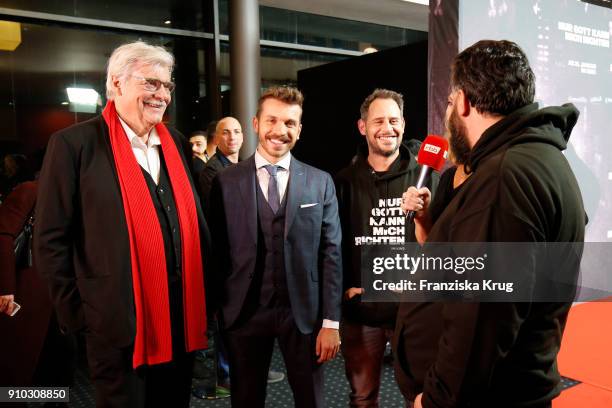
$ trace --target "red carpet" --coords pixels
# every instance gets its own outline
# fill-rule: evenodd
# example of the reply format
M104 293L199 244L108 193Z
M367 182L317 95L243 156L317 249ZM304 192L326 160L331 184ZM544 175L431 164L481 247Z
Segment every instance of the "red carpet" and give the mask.
M560 396L553 401L553 408L576 408L580 407L597 408L607 408L612 407L612 392L598 387L587 384L579 384L563 391Z
M612 392L612 298L610 301L590 302L573 306L570 312L562 343L561 349L558 358L559 370L562 375Z

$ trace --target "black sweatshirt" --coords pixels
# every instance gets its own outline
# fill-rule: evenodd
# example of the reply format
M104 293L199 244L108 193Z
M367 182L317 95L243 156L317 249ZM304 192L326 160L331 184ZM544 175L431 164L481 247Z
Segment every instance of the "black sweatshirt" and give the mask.
M545 302L501 303L406 303L401 305L398 316L395 341L400 343L398 361L400 365L398 382L405 396L412 398L424 391L423 402L424 407L531 407L546 406L559 392L559 376L556 359L571 302L555 303ZM472 150L469 163L473 172L445 208L430 232L427 242L583 242L586 217L578 184L566 159L562 154L579 114L572 104L538 110L537 104L531 104L512 113L487 129ZM530 268L535 286L539 283L539 263L534 265L521 260L519 267ZM579 265L572 263L568 272L577 278ZM517 270L502 270L506 277Z
M407 188L416 184L421 167L415 161L421 143L413 139L400 146L400 154L387 171L378 173L373 170L367 161L368 149L365 143L361 145L357 154L350 165L338 172L335 179L343 237L342 243L344 272L343 277L343 287L345 291L351 287L362 287L361 276L361 246L356 244L356 238L373 236L373 228L370 224L370 216L373 208L378 207L380 199L400 199ZM394 328L397 309L397 302L361 302L361 296L356 296L349 302L345 302L343 309L343 317L351 322L373 326ZM405 242L415 242L414 225L406 223L404 236ZM435 173L432 179L436 188L438 177ZM430 181L428 187L432 190Z

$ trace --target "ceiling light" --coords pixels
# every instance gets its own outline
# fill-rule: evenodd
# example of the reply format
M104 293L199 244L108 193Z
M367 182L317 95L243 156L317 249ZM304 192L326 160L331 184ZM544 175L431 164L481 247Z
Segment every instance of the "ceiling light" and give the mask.
M21 28L20 23L13 22L7 21L0 21L0 50L13 51L20 45L21 41Z
M403 1L417 4L424 5L428 6L429 4L429 0L401 0Z
M100 99L100 95L93 89L89 88L66 88L69 100L72 103L82 105L94 105L98 104L98 100Z
M169 25L171 24L171 20L168 20L164 21L164 24Z
M88 88L66 88L66 89L70 103L69 111L80 113L97 113L97 107L102 104L100 96L94 89Z

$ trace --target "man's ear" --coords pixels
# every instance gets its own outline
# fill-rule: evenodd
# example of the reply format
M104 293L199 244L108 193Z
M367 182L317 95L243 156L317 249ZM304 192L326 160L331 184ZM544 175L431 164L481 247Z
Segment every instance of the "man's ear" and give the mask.
M366 134L366 124L364 120L363 119L359 119L357 122L357 126L359 131L361 135L365 136Z
M121 86L121 81L116 75L112 75L111 78L112 85L115 91L115 94L120 96L122 95Z
M296 140L299 140L300 139L300 135L302 130L302 123L300 123L298 127L297 135Z
M457 111L460 116L465 117L469 116L471 109L470 103L467 97L462 89L458 89L456 97L456 101Z

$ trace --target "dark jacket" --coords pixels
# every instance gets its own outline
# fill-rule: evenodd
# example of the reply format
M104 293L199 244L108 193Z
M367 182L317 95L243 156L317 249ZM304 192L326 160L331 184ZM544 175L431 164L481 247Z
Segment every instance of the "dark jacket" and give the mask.
M329 174L303 163L292 157L286 195L286 211L284 237L284 257L287 287L290 298L291 309L298 329L304 334L309 334L318 329L322 319L340 321L342 288L341 232L334 184ZM215 281L215 291L222 313L224 327L229 328L236 322L247 300L247 293L257 279L255 275L258 246L264 245L258 237L258 224L256 190L258 186L254 156L231 166L220 173L214 180L211 192L211 228L214 238L215 255L220 259L220 273Z
M231 164L227 158L221 158L221 154L218 150L208 161L203 169L199 174L198 183L199 181L199 191L203 210L206 217L209 217L209 198L213 179L219 172Z
M403 144L399 148L400 154L385 173L376 173L367 162L368 150L367 144L362 144L357 154L350 165L340 171L335 178L343 236L342 246L344 271L343 280L343 290L353 287L363 287L367 291L361 278L361 246L356 244L355 237L373 236L373 228L369 222L372 209L378 206L380 199L388 199L401 198L403 193L411 186L415 185L421 168L416 161L416 156L420 147L420 142L411 140L407 146ZM393 328L395 324L395 317L397 310L397 302L362 302L360 296L356 296L343 304L343 318L355 323ZM415 242L414 224L405 224L405 242ZM438 176L434 173L427 186L432 190L437 186Z
M34 232L35 263L40 272L48 281L52 300L63 331L89 330L116 347L125 347L133 342L136 331L130 256L130 245L121 192L111 148L108 127L101 115L60 131L51 136L41 172L36 210L37 217ZM201 211L199 201L189 172L190 164L184 154L186 148L184 138L178 131L168 128L179 151L193 190L200 231L204 268L207 274L214 270L211 254L209 233Z
M198 157L192 156L191 158L192 166L192 174L194 181L198 180L199 176L206 166L207 163L203 160ZM186 157L191 157L188 156L186 153Z
M4 313L0 314L0 347L0 366L4 368L0 373L0 385L32 385L31 381L42 349L52 313L52 307L45 282L40 277L34 267L16 268L13 246L15 237L20 233L33 211L36 200L37 182L25 182L17 186L0 206L0 295L14 294L14 300L23 307L13 318Z
M423 405L429 407L529 407L544 406L559 394L559 374L555 363L571 301L564 302L430 303L405 303L400 307L396 332L397 367L398 381L403 392L410 400L423 390ZM428 242L583 242L586 219L579 187L571 169L562 153L579 114L572 104L538 110L536 103L515 111L486 130L473 148L469 162L474 174L465 181L439 217L429 234ZM495 265L507 277L527 271L535 288L541 283L542 262L538 259L533 263L530 258L521 258L520 262L509 262L525 271L505 267L504 262ZM568 272L576 281L579 267L580 251L575 262L568 263Z

